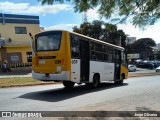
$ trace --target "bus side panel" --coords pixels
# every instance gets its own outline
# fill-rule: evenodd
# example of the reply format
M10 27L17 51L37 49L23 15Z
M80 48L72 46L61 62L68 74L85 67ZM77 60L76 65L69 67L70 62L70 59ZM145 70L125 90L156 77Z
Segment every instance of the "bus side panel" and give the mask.
M71 79L73 82L80 83L80 60L78 59L71 59L71 64L72 62L71 67L71 71L72 69L71 74Z
M64 66L65 64L66 68L65 70L70 72L70 76L69 80L71 80L71 53L70 40L70 33L68 32L64 32L64 39L65 43L64 44L65 48L64 46L65 50L65 57L66 63L64 60Z
M123 79L127 79L128 77L128 68L127 68L123 65L121 65L121 75L124 74L125 74L125 78Z
M99 73L100 75L100 81L107 81L114 80L114 74L115 68L115 64L113 63L100 62L96 61L90 61L90 80L88 81L92 82L93 81L93 77L95 73Z

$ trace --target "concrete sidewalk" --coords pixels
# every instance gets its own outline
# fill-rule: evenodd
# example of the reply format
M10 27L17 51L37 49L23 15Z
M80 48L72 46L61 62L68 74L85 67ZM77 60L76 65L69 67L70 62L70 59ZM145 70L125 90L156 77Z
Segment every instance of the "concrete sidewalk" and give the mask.
M32 77L32 73L22 73L24 74L20 73L22 74L15 73L17 74L11 73L7 73L9 74L4 73L6 74L0 74L0 78L7 78L20 77Z

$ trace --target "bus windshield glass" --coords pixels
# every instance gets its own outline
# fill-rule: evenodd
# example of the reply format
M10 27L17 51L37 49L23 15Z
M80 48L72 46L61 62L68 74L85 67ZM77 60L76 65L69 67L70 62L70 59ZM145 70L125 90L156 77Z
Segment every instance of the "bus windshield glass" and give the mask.
M54 51L59 50L60 46L61 38L62 35L61 32L55 32L51 31L53 32L46 32L36 35L36 50L39 51Z

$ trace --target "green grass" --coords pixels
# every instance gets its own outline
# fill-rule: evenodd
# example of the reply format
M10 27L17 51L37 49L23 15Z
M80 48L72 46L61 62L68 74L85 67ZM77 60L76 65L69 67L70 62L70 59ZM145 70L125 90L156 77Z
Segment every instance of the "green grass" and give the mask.
M0 88L7 87L11 87L25 85L29 85L42 84L51 83L55 83L53 82L45 82L37 80L32 79L34 78L28 77L22 78L18 77L20 78L1 78L0 81Z

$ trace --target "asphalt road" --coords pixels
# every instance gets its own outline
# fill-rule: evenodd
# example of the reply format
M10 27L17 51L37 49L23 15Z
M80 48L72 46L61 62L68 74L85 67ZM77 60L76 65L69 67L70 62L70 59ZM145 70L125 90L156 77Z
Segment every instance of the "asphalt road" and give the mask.
M97 110L118 111L122 110L124 111L147 110L153 110L160 111L160 76L148 76L146 77L142 77L130 78L125 81L124 85L119 86L107 83L103 84L98 88L94 89L89 89L84 86L75 86L73 90L65 90L62 85L53 85L33 86L26 87L10 88L4 88L0 89L0 111L61 111L66 110L70 111L75 110Z

